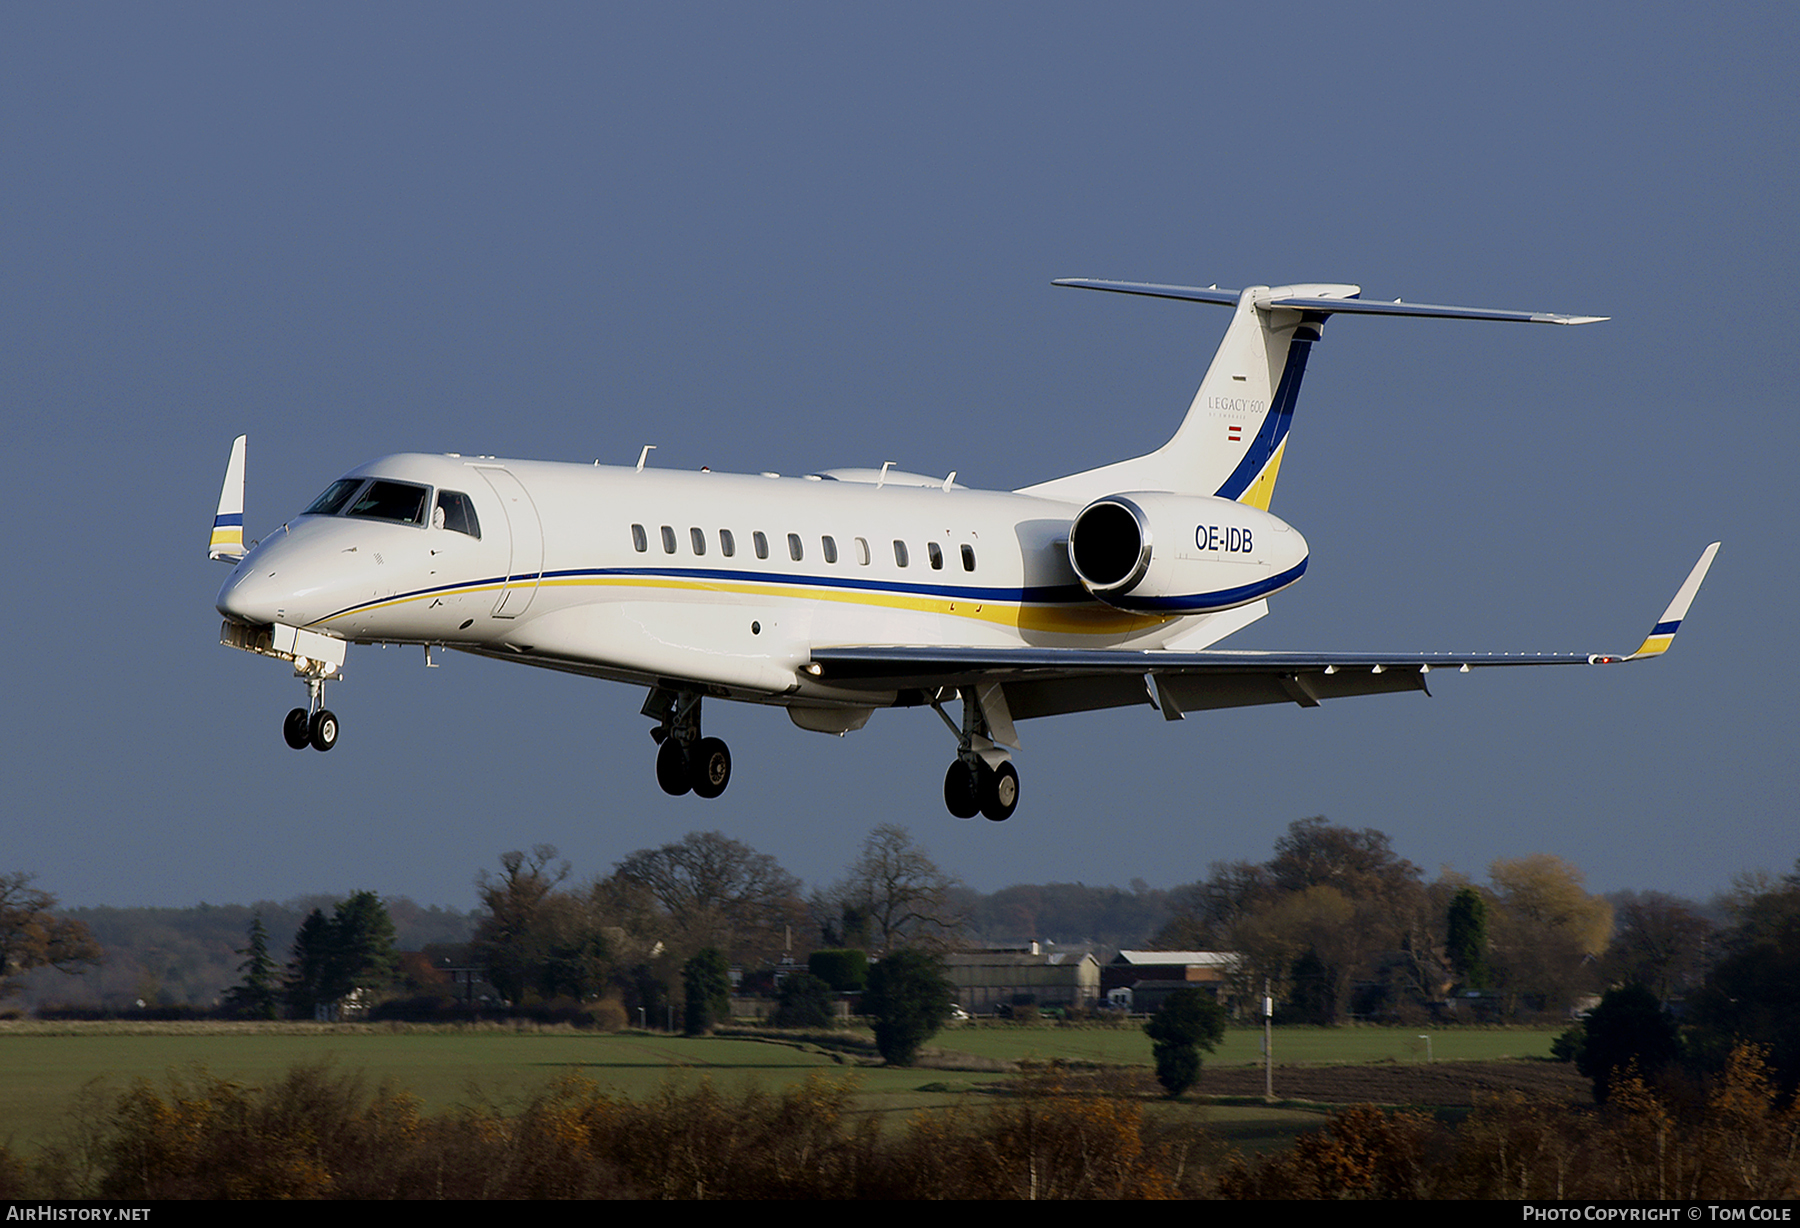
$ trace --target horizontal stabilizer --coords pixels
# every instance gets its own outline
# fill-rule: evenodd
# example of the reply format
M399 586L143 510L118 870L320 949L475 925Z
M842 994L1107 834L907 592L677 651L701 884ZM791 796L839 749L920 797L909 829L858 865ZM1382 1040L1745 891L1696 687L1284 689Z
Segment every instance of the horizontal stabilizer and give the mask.
M1570 325L1604 321L1610 317L1570 315L1416 303L1367 301L1358 297L1361 288L1351 287L1351 296L1319 295L1316 290L1344 288L1300 285L1264 288L1253 297L1253 305L1260 310L1281 309L1298 310L1321 315L1350 314L1406 316ZM1232 306L1238 305L1242 291L1223 289L1215 285L1206 288L1080 278L1055 280L1056 285Z

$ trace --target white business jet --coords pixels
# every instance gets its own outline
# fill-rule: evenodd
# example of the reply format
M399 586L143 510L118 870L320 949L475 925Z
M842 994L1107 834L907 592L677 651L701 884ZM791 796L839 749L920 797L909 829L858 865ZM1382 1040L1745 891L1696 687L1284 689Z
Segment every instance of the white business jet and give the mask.
M351 470L278 531L246 547L242 527L245 437L234 441L209 553L237 567L217 598L224 644L290 662L310 695L283 723L289 746L330 750L339 734L324 688L340 676L350 643L437 647L643 686L662 789L716 798L732 774L727 745L701 731L704 698L782 705L800 728L839 735L861 728L877 708L929 706L958 739L943 791L953 815L1006 820L1018 805L1018 720L1143 703L1171 720L1208 709L1426 689L1431 669L1626 662L1666 651L1719 546L1708 546L1645 641L1631 654L1488 655L1224 651L1211 646L1263 616L1268 597L1300 580L1309 559L1303 535L1268 511L1309 352L1329 315L1347 313L1577 325L1605 318L1360 300L1356 285L1308 284L1228 290L1072 279L1060 285L1225 305L1233 320L1174 438L1152 453L1007 493L893 469L839 469L798 478L657 471L645 447L635 468L428 454L389 455Z

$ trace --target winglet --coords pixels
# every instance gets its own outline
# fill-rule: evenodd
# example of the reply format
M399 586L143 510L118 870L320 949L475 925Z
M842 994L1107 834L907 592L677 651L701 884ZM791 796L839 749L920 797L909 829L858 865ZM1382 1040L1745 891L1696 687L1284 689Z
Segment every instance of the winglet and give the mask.
M234 440L212 530L208 558L235 564L244 556L243 525L246 435L240 435Z
M1660 655L1668 650L1677 631L1708 572L1721 543L1715 541L1706 548L1666 609L1639 648L1628 656L1621 658L1595 658L1596 663L1610 663L1614 661L1627 661Z

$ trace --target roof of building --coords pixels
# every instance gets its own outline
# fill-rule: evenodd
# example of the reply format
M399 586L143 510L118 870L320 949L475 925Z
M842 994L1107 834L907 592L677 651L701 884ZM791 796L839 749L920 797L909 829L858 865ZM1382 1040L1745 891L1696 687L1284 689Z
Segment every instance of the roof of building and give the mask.
M1220 968L1233 966L1240 961L1237 953L1210 951L1163 951L1121 950L1113 963L1137 966L1199 966Z

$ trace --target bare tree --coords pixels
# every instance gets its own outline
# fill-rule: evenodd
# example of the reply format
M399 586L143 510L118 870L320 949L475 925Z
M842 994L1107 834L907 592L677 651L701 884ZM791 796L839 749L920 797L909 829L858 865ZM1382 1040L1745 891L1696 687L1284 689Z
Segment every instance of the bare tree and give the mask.
M696 949L710 944L735 953L753 947L782 948L787 929L805 918L799 895L801 883L774 859L718 832L692 833L679 842L635 852L616 865L615 878L647 888L674 922L681 942Z
M18 991L20 975L39 967L51 967L71 975L102 962L102 951L86 926L79 922L55 917L56 897L31 886L37 876L24 871L0 876L0 1000Z
M1233 950L1240 924L1272 898L1276 891L1265 866L1245 861L1214 861L1207 879L1176 888L1170 895L1172 918L1150 939L1150 949L1173 950Z
M862 928L873 951L886 951L908 946L948 947L963 925L963 916L951 899L959 881L941 869L923 848L914 842L907 828L885 823L871 830L845 879L829 892L814 895L813 910L823 924L841 924L846 931Z
M1610 978L1620 983L1638 982L1653 991L1661 1001L1699 984L1704 974L1706 943L1714 926L1688 901L1659 891L1625 891L1612 895L1617 928L1607 952L1606 967Z
M500 855L501 875L482 870L475 880L484 913L476 927L475 946L489 982L507 999L516 1002L541 980L554 938L549 922L554 908L554 891L571 873L568 861L557 862L558 850L551 844L536 844L529 854L515 849Z

